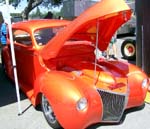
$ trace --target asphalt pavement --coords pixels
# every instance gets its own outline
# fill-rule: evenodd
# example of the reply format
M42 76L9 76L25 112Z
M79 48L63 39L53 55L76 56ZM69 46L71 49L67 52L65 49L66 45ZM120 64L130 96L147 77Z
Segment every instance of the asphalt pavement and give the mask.
M27 98L22 92L20 93L21 97L21 108L23 112L23 114L22 115L18 115L18 111L15 86L13 82L8 79L5 74L1 67L1 62L0 64L0 112L0 129L51 129L47 123L44 117L40 107L36 109L32 106L30 102ZM138 108L131 109L126 111L125 112L122 119L120 123L116 124L96 124L89 127L86 129L150 129L150 104L145 103L142 107ZM119 51L120 47L121 43L118 43L117 46ZM121 55L119 55L120 60L121 59Z

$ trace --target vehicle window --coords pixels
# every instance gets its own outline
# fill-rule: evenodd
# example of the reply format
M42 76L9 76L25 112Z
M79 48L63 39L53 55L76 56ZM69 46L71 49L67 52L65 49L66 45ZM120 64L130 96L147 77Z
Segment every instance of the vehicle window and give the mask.
M34 32L34 36L38 45L43 45L47 44L49 40L50 40L57 34L59 30L63 28L64 27L57 27L53 28L44 28L37 30Z
M13 33L13 40L17 42L18 43L23 44L28 46L32 45L32 43L30 35L28 32L21 30L14 30Z

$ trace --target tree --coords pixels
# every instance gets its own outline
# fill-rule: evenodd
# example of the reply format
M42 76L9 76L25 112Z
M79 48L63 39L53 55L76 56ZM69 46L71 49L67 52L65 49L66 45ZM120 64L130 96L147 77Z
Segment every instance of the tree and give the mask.
M28 5L27 6L22 13L23 20L24 19L28 19L28 16L30 12L31 11L36 7L40 5L43 1L44 0L26 0L28 1Z
M27 8L26 6L22 13L23 20L24 19L28 19L29 14L32 10L40 5L46 7L50 6L48 5L53 6L57 6L61 4L62 2L62 0L27 0L28 4L27 3ZM9 2L15 7L17 7L20 2L22 1L20 0L10 0ZM0 2L5 2L5 0L0 0Z

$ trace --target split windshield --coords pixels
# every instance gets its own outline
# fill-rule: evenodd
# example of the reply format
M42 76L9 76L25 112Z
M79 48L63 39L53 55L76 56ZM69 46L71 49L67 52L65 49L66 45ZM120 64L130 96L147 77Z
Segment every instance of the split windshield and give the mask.
M64 26L59 27L47 28L44 28L37 30L34 32L34 36L38 45L41 45L39 46L47 44L49 40L51 40L60 30L64 28Z

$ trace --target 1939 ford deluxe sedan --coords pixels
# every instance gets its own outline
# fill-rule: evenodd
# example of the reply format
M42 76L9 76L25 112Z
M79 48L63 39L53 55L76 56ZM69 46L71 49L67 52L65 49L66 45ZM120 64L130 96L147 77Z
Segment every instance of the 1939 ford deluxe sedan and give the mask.
M16 59L18 77L19 85L34 106L41 104L44 115L47 121L52 128L57 128L62 127L66 129L84 129L92 124L102 122L119 122L125 110L133 107L137 107L143 105L149 83L147 75L138 67L129 63L117 60L101 60L96 58L97 50L104 51L106 50L112 36L121 25L130 19L131 11L127 5L121 0L102 0L89 8L73 21L52 19L50 20L32 20L15 23L12 26L14 48ZM9 78L14 79L10 48L10 43L8 38L8 42L2 51L2 59L5 70Z

